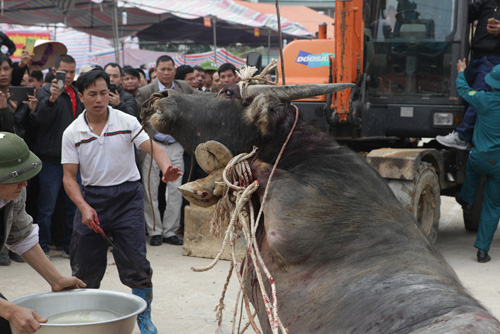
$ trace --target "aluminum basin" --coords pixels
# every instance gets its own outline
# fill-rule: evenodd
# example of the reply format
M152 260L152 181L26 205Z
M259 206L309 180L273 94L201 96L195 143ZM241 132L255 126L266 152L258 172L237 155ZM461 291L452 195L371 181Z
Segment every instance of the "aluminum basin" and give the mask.
M35 333L40 334L127 334L131 334L136 323L136 319L138 314L144 311L147 305L143 299L134 295L121 292L95 289L79 289L59 292L50 292L34 294L11 300L11 302L23 307L35 310L41 317L48 318L67 312L73 313L86 312L90 310L100 310L115 313L110 320L94 320L90 322L60 323L51 323L41 324L41 328ZM12 328L13 333L18 333Z

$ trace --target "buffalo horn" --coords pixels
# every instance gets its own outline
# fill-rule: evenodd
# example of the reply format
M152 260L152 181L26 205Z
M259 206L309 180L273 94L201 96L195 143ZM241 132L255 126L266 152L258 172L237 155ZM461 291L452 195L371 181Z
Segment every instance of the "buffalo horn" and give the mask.
M349 83L338 83L334 84L314 84L292 85L275 86L271 85L252 85L247 87L247 96L255 96L261 94L266 94L276 96L281 99L290 101L293 100L328 94L354 87L356 85Z

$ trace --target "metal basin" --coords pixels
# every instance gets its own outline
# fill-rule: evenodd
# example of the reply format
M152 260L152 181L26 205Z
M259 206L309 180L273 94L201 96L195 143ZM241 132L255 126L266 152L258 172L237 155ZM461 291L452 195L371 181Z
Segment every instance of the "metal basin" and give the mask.
M137 315L145 310L147 304L143 299L134 295L121 292L95 289L79 289L59 292L50 292L34 294L11 300L11 302L23 307L35 310L42 317L49 318L49 322L45 324L35 333L39 334L112 334L131 334L136 323ZM72 315L63 320L56 320L57 316L64 313ZM12 332L18 334L13 328ZM80 316L84 313L88 316ZM54 318L53 323L50 317ZM106 317L101 316L105 313ZM108 320L100 320L104 318Z

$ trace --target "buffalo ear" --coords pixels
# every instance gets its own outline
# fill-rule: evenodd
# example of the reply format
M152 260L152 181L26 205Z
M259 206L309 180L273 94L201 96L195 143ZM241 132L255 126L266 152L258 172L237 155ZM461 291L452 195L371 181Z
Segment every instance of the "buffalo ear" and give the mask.
M227 147L219 142L215 141L208 141L198 145L195 151L195 155L198 162L201 168L208 174L214 171L225 167L233 157L233 155Z

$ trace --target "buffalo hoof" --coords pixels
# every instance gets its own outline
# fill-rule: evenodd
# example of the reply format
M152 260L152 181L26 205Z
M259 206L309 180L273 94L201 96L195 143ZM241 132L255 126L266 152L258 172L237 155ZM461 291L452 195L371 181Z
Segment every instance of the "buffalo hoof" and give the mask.
M224 185L222 176L223 170L222 168L213 172L208 176L202 179L198 179L194 181L181 185L178 189L182 194L184 198L188 200L192 204L203 207L209 207L216 204L223 195L223 190L221 190L221 184Z
M491 258L486 251L482 250L478 250L477 254L477 258L479 263L485 263L491 260Z
M195 152L196 159L202 169L208 174L212 173L214 171L225 167L233 157L233 155L228 148L224 145L216 141L209 141L198 145Z

